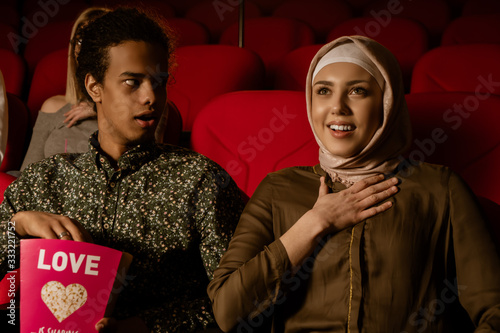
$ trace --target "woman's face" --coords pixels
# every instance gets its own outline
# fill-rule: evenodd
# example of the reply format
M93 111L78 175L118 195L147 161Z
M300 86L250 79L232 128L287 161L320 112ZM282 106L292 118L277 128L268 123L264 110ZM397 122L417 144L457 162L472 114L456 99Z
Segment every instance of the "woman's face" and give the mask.
M355 64L342 62L330 64L321 69L314 79L312 89L312 121L315 132L327 150L333 155L345 158L353 156L361 152L370 141L376 131L382 123L383 115L383 100L382 91L374 77L361 67Z

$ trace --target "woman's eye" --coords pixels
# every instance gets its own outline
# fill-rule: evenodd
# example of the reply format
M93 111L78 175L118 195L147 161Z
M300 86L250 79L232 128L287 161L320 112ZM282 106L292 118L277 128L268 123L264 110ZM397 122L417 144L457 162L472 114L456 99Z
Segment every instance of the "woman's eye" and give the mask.
M365 95L367 94L367 90L363 88L357 87L351 90L352 93L356 95Z
M317 90L317 94L320 95L325 95L329 93L329 90L327 88L323 87L324 88L320 88Z

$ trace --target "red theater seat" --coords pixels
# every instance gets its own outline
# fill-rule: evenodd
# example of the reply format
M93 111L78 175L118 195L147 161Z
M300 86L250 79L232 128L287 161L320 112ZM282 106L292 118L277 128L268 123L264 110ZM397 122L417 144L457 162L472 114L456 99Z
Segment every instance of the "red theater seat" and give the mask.
M240 1L222 1L204 0L192 6L186 13L185 17L198 22L204 25L209 30L210 34L211 42L217 42L219 39L223 31L233 24L238 22L239 16L239 7ZM261 16L260 9L253 3L245 0L245 18L247 19Z
M305 91L306 78L312 59L317 52L324 44L315 44L301 47L292 51L285 56L282 62L280 62L276 70L274 86L274 89L281 90L292 90Z
M10 50L0 48L0 70L3 74L6 88L6 91L11 93L19 97L21 96L26 72L26 65L23 58L19 55Z
M264 68L262 62L256 54L246 49L224 45L197 45L181 47L176 50L176 60L178 65L174 70L172 84L168 86L168 96L178 107L182 115L184 130L191 131L192 125L198 113L209 100L218 95L228 92L239 90L259 89L263 88Z
M292 166L314 165L318 163L318 146L315 140L307 118L305 98L305 92L272 90L274 91L249 91L229 93L218 97L205 106L198 116L194 124L191 139L193 149L212 159L228 171L239 187L248 197L252 195L256 187L269 172Z
M36 67L32 80L27 103L28 108L31 114L31 120L33 126L35 124L36 118L41 107L45 100L56 95L64 95L66 90L67 68L68 50L67 48L63 48L49 54L40 61Z
M244 47L257 53L263 61L266 67L266 82L268 87L272 86L276 69L279 64L288 53L293 50L302 46L314 44L314 34L311 28L304 23L294 19L275 17L265 17L245 20L245 28ZM234 24L222 33L220 44L234 45L238 45L238 25Z
M469 44L480 43L493 43L500 44L500 13L486 14L459 17L449 24L443 34L441 41L441 45Z
M483 14L500 13L500 2L497 0L469 0L464 3L462 10L462 16L467 16L472 15Z
M177 107L173 102L169 100L168 103L168 116L165 131L163 137L163 143L178 145L180 144L182 129L182 118L180 112Z
M24 53L24 57L27 61L29 72L32 75L38 62L50 53L63 48L67 48L69 44L71 33L71 31L74 21L62 21L60 22L50 22L46 25L38 29L36 34L31 37L26 45Z
M376 0L366 6L364 11L363 16L374 18L383 26L390 22L393 17L402 17L412 19L422 24L427 30L431 39L431 45L438 45L442 34L451 19L450 6L445 0L429 0L407 1L398 1Z
M16 4L10 4L2 3L0 6L0 21L4 24L8 25L15 29L18 29L20 25L20 15L16 7Z
M500 67L495 65L500 57L500 44L464 44L458 45L442 46L431 50L422 56L418 61L414 68L412 76L411 93L428 92L441 92L445 91L466 92L486 94L489 93L500 95Z
M500 177L498 171L500 167L500 132L497 127L500 122L500 96L479 96L473 93L444 92L438 93L414 93L405 95L410 113L413 131L413 144L408 153L409 157L414 160L446 165L458 173L465 179L476 194L487 198L500 204Z
M283 3L275 9L272 16L292 18L299 20L309 25L314 31L316 38L316 42L323 43L328 33L336 26L342 22L351 18L352 16L351 8L342 0L291 0Z
M397 59L400 65L403 75L404 82L407 92L409 92L413 68L418 60L429 48L429 37L427 32L423 25L411 19L396 17L391 18L389 22L383 26L373 17L362 17L348 20L340 24L331 31L328 35L327 40L331 41L339 37L347 35L362 35L374 39L389 49Z
M28 111L24 103L15 95L7 93L8 107L8 132L6 152L5 153L4 158L0 166L0 172L5 172L13 170L19 170L24 158L25 148L28 132L30 128L29 117Z
M288 0L247 0L257 5L258 7L261 11L263 16L271 16L275 9Z
M29 0L25 0L24 3L23 15L26 20L24 23L29 22L36 27L42 27L46 24L61 21L72 21L76 20L80 13L89 7L85 0L80 0L62 1L51 1Z
M21 51L24 47L24 39L21 35L15 28L8 24L6 24L0 21L0 48L9 50L17 53Z
M177 35L178 40L177 47L185 46L190 45L194 45L209 44L210 38L208 30L201 24L195 21L189 19L183 18L171 18L166 20L167 24L172 28Z

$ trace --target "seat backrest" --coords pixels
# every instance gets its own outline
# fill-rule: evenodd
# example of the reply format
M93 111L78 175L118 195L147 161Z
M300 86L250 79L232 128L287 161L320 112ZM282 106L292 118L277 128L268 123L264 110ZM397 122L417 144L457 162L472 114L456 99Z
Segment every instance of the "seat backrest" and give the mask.
M28 97L27 105L30 112L32 125L34 125L39 111L44 101L53 96L58 95L64 95L66 88L67 73L68 51L67 47L53 52L44 57L37 65L32 79Z
M315 55L324 44L314 44L301 47L290 52L286 55L276 68L274 84L274 89L281 90L290 90L305 91L306 81L307 74L312 60Z
M168 144L179 145L181 140L182 128L182 118L179 110L176 105L172 101L168 100L168 115L167 119L166 126L163 137L163 142Z
M419 58L429 50L429 36L427 31L423 25L414 20L401 17L393 17L384 25L379 24L375 18L371 17L360 17L351 19L339 24L338 26L332 29L328 35L327 40L331 41L342 36L351 35L362 35L373 39L380 43L390 50L398 60L403 76L406 91L410 92L411 77L413 69Z
M500 44L500 13L494 13L492 14L481 14L470 16L462 16L452 21L447 27L443 34L441 41L442 46L448 45L463 44L486 43L495 43Z
M405 95L412 123L413 133L413 143L407 155L411 160L422 161L448 166L463 177L477 195L483 196L500 204L500 177L498 171L500 167L500 132L497 127L500 122L500 96L493 95L487 96L482 96L471 93L444 92L440 93L414 93Z
M500 95L500 66L494 66L500 58L500 44L464 44L460 45L454 45L437 47L429 51L420 58L416 64L412 76L411 93L427 92L438 92L449 91L478 93L482 94L489 93Z
M287 167L318 164L318 148L307 118L305 92L291 91L265 90L267 91L246 91L230 93L217 97L204 107L196 119L191 136L192 148L210 158L223 167L231 176L242 191L250 198L256 187L268 173Z
M4 158L0 166L0 172L5 172L20 169L24 157L27 140L27 136L30 128L29 117L28 111L24 103L16 96L10 93L7 93L8 109L8 131L7 144Z
M407 1L402 2L397 1L375 0L365 6L363 16L374 18L380 26L384 26L395 17L402 17L414 20L422 24L427 30L430 37L431 47L438 45L442 34L451 19L451 14L450 5L444 0L429 0ZM406 38L410 36L409 34Z
M191 45L210 44L210 36L207 28L200 23L186 18L168 18L167 23L174 31L177 35L177 47Z
M3 74L5 82L6 91L11 93L19 97L21 97L23 90L23 86L25 78L26 72L26 65L23 58L19 55L10 50L0 48L0 70Z
M185 17L203 24L208 30L210 34L210 39L211 43L216 43L219 39L223 31L233 24L238 22L239 18L239 7L240 1L224 1L202 0L187 10ZM260 10L256 4L245 0L245 18L247 19L261 16Z
M327 34L336 26L342 22L351 18L353 14L348 4L342 0L291 0L283 3L276 8L273 13L273 16L291 18L299 20L309 25L313 30L315 34L317 43L324 43Z
M39 61L52 52L68 47L71 35L71 31L74 21L68 20L70 21L57 21L51 22L37 29L31 36L27 36L27 43L24 52L24 57L27 61L29 72L32 75Z
M238 90L260 89L263 87L264 69L262 62L256 54L246 49L224 45L197 45L180 47L176 50L175 55L178 66L172 71L173 83L168 86L168 96L178 107L182 115L184 131L190 131L194 120L201 109L209 100L220 94Z
M468 0L463 4L462 11L462 16L468 16L472 15L483 14L500 13L500 2L497 0Z
M14 28L15 31L19 30L20 22L21 22L20 18L20 14L17 7L17 3L10 3L12 4L6 3L7 1L1 3L0 6L0 22L1 22Z
M3 23L5 22L0 22L0 48L9 50L17 53L23 49L22 37L16 29L10 25Z
M260 56L264 63L266 68L266 82L268 87L272 86L276 69L278 65L289 52L302 46L314 44L314 34L312 29L306 24L295 19L276 17L263 17L261 18L249 19L245 21L244 47L255 52ZM236 24L231 26L223 32L219 44L238 45L238 25Z

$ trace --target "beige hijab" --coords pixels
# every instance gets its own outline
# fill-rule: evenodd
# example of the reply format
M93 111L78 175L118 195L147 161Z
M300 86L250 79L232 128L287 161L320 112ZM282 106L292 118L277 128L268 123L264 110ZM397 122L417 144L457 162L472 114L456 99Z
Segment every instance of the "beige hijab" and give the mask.
M411 144L411 127L406 102L404 96L404 88L400 69L397 61L390 51L375 41L363 36L345 36L337 39L327 44L320 49L312 60L307 77L306 88L306 99L308 116L310 124L319 147L319 161L322 168L329 174L333 181L337 181L349 186L362 179L380 173L392 173L400 162L399 158ZM311 117L312 91L312 82L316 68L323 57L329 57L328 61L323 61L320 66L336 62L349 62L357 64L368 63L367 67L363 66L377 81L382 88L383 94L383 123L363 150L357 155L347 158L336 156L330 153L319 139L314 130ZM351 43L358 49L348 55L343 52L332 52L328 54L331 50L346 43Z

